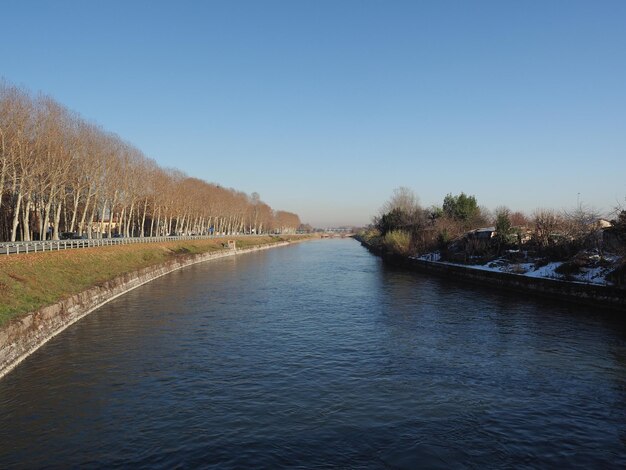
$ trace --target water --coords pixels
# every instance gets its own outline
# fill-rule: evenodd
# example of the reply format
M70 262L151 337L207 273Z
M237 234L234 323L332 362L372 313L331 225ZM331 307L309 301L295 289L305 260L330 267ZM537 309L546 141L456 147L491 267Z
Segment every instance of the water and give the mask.
M626 463L626 324L618 315L483 289L387 267L351 239L313 242L196 265L154 281L106 305L57 336L0 382L0 468L68 467L231 468L377 468L624 467Z

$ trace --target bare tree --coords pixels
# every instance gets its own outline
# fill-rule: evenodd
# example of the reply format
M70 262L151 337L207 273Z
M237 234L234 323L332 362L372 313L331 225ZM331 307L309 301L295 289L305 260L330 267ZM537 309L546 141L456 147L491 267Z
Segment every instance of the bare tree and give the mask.
M564 221L561 215L553 210L545 209L539 209L534 212L533 217L534 230L533 237L541 247L545 247L549 245L551 237L560 233L564 226Z
M295 231L299 223L298 215L281 211L275 213L255 192L251 195L188 176L178 170L161 168L131 144L87 121L47 96L34 97L18 88L0 82L0 240L6 238L28 240L37 232L42 240L47 237L52 226L50 237L56 239L64 231L95 236L112 236L114 230L126 236L148 236L169 234L266 232L274 228L284 232Z
M396 209L408 214L420 209L419 200L415 193L410 188L404 187L399 187L394 190L392 197L383 205L380 211L382 215L391 212Z
M564 210L562 215L564 223L564 228L567 234L572 237L578 239L583 239L598 229L597 222L600 217L600 213L595 208L589 207L579 204L574 210Z

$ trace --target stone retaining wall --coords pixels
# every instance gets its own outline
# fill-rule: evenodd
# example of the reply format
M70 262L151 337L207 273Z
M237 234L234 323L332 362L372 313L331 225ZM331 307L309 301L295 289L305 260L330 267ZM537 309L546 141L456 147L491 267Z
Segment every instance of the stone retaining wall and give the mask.
M394 264L399 265L422 272L431 273L447 277L469 281L485 286L536 294L547 297L595 306L608 307L626 312L626 290L616 287L581 283L545 278L535 278L516 274L482 270L476 269L469 266L455 265L439 262L414 259L385 253L360 240L363 245L373 253Z

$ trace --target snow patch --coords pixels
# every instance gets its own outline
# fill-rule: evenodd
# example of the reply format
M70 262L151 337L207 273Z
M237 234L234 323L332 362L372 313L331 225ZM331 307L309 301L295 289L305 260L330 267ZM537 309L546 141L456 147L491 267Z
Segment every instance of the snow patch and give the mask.
M437 252L427 253L417 257L412 257L412 259L435 262L452 266L458 266L483 271L498 272L523 276L534 278L541 278L600 285L613 285L605 278L613 269L612 264L620 258L617 256L605 256L604 260L609 262L607 266L602 266L581 268L581 272L567 276L562 275L555 271L564 263L562 262L552 262L542 266L537 267L534 262L515 263L505 259L498 259L483 265L479 264L470 265L441 261L441 252Z

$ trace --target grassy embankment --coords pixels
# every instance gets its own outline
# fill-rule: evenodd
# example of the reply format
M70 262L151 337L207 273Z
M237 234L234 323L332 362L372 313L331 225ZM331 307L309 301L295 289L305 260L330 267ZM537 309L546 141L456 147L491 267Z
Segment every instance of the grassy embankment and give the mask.
M162 263L177 257L226 250L222 245L225 239L211 239L158 243L134 244L19 255L0 256L0 326L20 315L54 303L123 274ZM259 237L233 237L237 242L238 249L288 240L292 237L257 236Z

